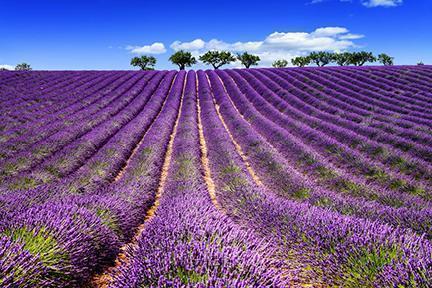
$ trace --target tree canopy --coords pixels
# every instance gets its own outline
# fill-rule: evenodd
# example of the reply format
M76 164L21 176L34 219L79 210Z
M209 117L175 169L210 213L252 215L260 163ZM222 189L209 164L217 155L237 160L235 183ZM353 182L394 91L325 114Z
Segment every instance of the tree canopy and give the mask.
M21 63L17 65L16 64L15 70L18 71L28 71L32 70L31 66L29 64L25 63Z
M308 56L299 56L292 59L291 58L291 63L295 66L302 67L306 66L310 64L311 60Z
M378 57L375 57L372 52L363 51L357 52L348 52L336 53L321 51L316 52L312 52L307 56L294 57L291 61L293 65L303 67L310 64L311 62L319 66L324 66L331 63L334 63L340 66L352 65L361 66L368 62L374 62L378 61L385 65L393 65L394 58L384 53L379 54Z
M288 63L288 61L284 59L281 59L274 61L272 64L273 67L276 68L282 68L287 67Z
M236 59L232 53L227 51L207 51L207 52L199 57L199 60L206 64L211 65L212 65L214 69L217 69L224 65L228 64L236 60Z
M197 63L197 60L193 57L191 53L183 50L181 50L171 55L169 59L173 64L178 65L180 70L184 70L186 68L184 67L189 67Z
M351 58L351 53L347 52L342 52L344 53L335 53L333 56L333 61L340 66L345 66L350 64Z
M261 60L259 56L247 53L248 52L243 52L245 53L239 54L238 53L237 58L245 67L246 68L250 68L250 66L255 66L259 64L257 63Z
M317 65L317 66L322 67L332 62L333 58L333 53L324 51L320 51L318 52L313 52L308 55L309 59Z
M376 60L375 56L373 56L372 52L361 51L359 52L355 52L351 53L350 63L356 66L363 66L365 63L370 62L375 62Z
M155 57L151 56L144 56L146 55L139 57L135 57L131 59L130 65L137 67L138 67L142 70L154 70L154 67L157 61Z
M389 66L393 65L393 63L394 57L392 57L384 53L382 53L378 55L377 60L384 65Z

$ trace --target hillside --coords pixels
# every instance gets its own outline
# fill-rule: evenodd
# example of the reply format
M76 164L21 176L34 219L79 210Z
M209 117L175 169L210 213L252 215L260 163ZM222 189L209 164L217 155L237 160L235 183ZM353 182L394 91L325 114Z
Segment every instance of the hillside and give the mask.
M0 287L84 287L90 283L96 287L196 286L201 287L312 287L432 287L432 66L413 66L210 70L204 71L62 71L0 72Z

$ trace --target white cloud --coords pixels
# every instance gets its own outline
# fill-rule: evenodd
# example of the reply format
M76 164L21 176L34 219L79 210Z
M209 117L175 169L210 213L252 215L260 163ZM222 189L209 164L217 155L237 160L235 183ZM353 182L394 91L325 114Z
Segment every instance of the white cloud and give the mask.
M177 41L173 42L170 46L172 49L176 51L181 50L198 50L204 48L205 44L205 42L201 39L196 39L190 42L183 42Z
M362 4L367 7L380 7L378 6L387 7L394 7L402 4L403 2L403 0L368 0L366 1L362 1Z
M15 68L15 66L4 64L0 64L0 69L3 68L9 70L14 70Z
M314 31L313 34L319 36L331 36L348 33L348 29L347 29L343 27L326 27L322 28L319 28Z
M354 34L349 33L342 35L338 37L339 39L346 40L354 40L364 38L364 35L360 34Z
M401 5L403 2L403 0L361 0L358 2L361 2L363 6L371 8L374 7L393 7ZM312 0L306 3L308 5L312 4L316 4L331 1L329 0ZM351 0L337 0L340 2L354 2Z
M126 49L131 51L131 53L136 54L162 54L166 52L167 51L163 43L157 42L154 43L150 45L138 46L127 46Z
M246 51L258 55L261 59L260 66L270 66L272 62L278 59L285 59L289 60L296 56L308 54L311 51L320 51L324 50L337 52L347 50L356 46L352 40L363 38L363 35L349 33L349 29L342 27L322 27L310 32L273 32L263 39L258 41L235 42L231 43L222 41L217 39L212 39L207 42L199 38L189 42L174 41L170 46L174 51L182 50L186 50L191 52L196 57L204 53L209 50L226 50L235 53Z

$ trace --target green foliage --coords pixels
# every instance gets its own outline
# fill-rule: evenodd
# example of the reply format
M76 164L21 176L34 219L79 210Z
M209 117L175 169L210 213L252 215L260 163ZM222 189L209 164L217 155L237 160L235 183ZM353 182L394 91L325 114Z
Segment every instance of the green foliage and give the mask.
M189 67L197 63L197 60L193 57L191 53L183 50L181 50L171 55L169 59L173 64L178 65L180 70L184 70L186 68L184 67Z
M155 57L143 55L144 56L139 57L135 57L131 59L130 65L137 67L138 67L142 70L154 70L154 67L157 61Z
M192 176L191 173L192 169L193 171L193 166L195 158L195 157L189 154L185 153L181 154L176 162L178 166L178 170L176 174L177 179L181 179L185 180L190 178Z
M333 179L337 177L338 175L336 172L331 169L324 166L317 166L315 169L315 170L318 174L319 178L326 180Z
M41 262L46 266L54 266L68 260L68 256L66 252L64 252L53 237L49 235L45 228L42 228L37 231L30 230L25 227L14 229L6 230L3 234L10 237L12 241L20 243L24 245L24 249L28 251L33 255L38 255Z
M301 188L293 192L293 197L297 199L306 199L310 197L310 189L306 188Z
M335 188L339 189L337 190L346 193L348 193L355 196L359 196L363 195L362 187L358 184L350 180L344 179L337 179L339 180L335 181Z
M228 174L234 174L239 173L241 172L241 168L236 165L232 162L226 166L222 169L221 173L225 175Z
M335 53L323 51L315 51L306 56L295 57L291 60L292 64L296 66L303 67L313 63L320 67L327 65L331 63L335 63L340 66L354 65L359 66L363 66L365 63L378 61L385 65L393 65L393 57L388 56L387 54L381 53L377 58L370 52L363 51L357 52L349 52ZM277 64L275 60L273 67L277 67L278 63Z
M196 272L192 270L188 270L182 267L177 267L177 270L176 277L178 277L183 284L188 285L200 283L205 283L208 279L208 275L206 274L201 274Z
M276 68L284 68L288 65L288 61L284 59L281 59L274 61L272 64L273 67Z
M393 59L394 61L394 57L392 57L384 53L382 53L378 55L377 60L381 63L386 66L390 66L394 64Z
M308 56L311 61L312 62L316 64L317 66L322 67L332 62L333 58L333 53L322 51L318 51L320 52L313 52Z
M340 66L346 66L350 64L350 61L352 53L348 52L345 52L341 53L335 53L333 56L333 61Z
M214 69L217 69L226 64L228 64L236 60L236 59L233 54L227 51L209 51L199 57L199 60L206 64L211 65L212 65Z
M425 65L423 61L420 61L416 64L418 65L422 66L420 65Z
M298 56L300 57L296 57L292 59L291 58L291 63L295 66L302 67L306 66L310 64L311 60L308 56Z
M28 71L32 70L31 66L29 64L25 63L21 63L17 65L16 64L15 70L18 71Z
M350 64L352 64L356 66L363 66L365 63L370 62L375 62L376 60L375 56L371 53L373 52L360 51L362 52L355 52L351 53L350 62Z
M370 179L376 180L383 183L388 180L389 177L385 171L384 171L380 168L373 166L375 167L370 167L366 172L366 177Z
M103 208L97 208L96 213L96 215L100 218L103 225L104 225L113 231L117 234L120 235L121 231L119 225L118 226L118 221L116 217L113 213L113 212L107 209Z
M246 68L250 68L250 66L255 66L259 64L257 63L261 60L259 56L247 53L247 52L242 53L244 54L239 54L238 53L237 58L245 67Z
M347 260L343 268L344 274L344 287L375 287L374 282L376 278L383 268L399 257L400 251L395 247L380 247L373 250L368 250L364 248L359 251L355 251Z
M9 185L9 188L12 190L25 190L35 188L37 185L38 187L38 182L33 178L32 178L24 176L17 179L17 180Z

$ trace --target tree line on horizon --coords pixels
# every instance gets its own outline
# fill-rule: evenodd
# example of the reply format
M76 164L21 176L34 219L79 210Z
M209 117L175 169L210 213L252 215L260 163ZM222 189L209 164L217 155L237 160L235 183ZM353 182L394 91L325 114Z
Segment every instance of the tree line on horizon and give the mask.
M356 52L349 52L335 53L323 51L319 51L317 52L311 52L309 55L296 57L291 60L291 62L294 66L303 67L312 64L322 67L332 63L341 66L346 66L351 65L358 66L362 66L367 63L378 62L386 66L390 66L394 64L394 58L384 53L382 53L376 56L371 52L364 51ZM280 67L277 65L281 63L273 63L273 67Z
M200 56L198 59L205 64L210 65L215 69L218 69L224 65L229 64L236 61L240 61L242 65L246 68L258 65L259 61L261 60L259 56L251 54L247 52L236 54L236 55L228 51L223 51L211 50ZM184 70L186 67L190 67L198 62L191 52L180 50L170 56L169 60L174 64L178 66L180 70ZM131 59L131 65L141 68L141 70L154 70L154 67L157 61L154 56L149 56L145 55L140 57L135 57Z
M296 57L290 60L293 66L304 67L313 64L322 67L331 64L336 64L340 66L347 66L349 65L362 66L367 63L378 62L386 66L394 64L394 58L384 53L374 56L372 52L361 51L359 52L348 52L336 53L324 51L311 52L309 55ZM247 52L240 54L234 54L228 51L211 50L198 57L199 61L205 64L210 65L216 70L223 66L239 60L246 69L257 65L261 59L258 55L254 55ZM180 50L171 55L169 59L172 63L178 66L180 70L184 70L186 67L190 67L198 62L191 52ZM132 58L130 64L143 70L154 70L157 61L155 57L144 55L144 56ZM284 59L280 59L273 62L272 66L276 68L283 68L288 66L289 62ZM419 61L418 65L424 64Z
M26 63L19 63L21 64L17 64L14 69L16 71L31 71L32 69L30 65ZM1 69L0 67L0 71L8 71L8 69L3 67Z
M384 53L374 56L372 52L361 51L359 52L347 52L337 53L322 51L312 52L306 56L299 56L291 59L291 64L298 67L303 67L314 64L320 68L329 64L335 64L341 66L355 65L356 66L362 66L367 63L378 62L386 66L390 66L394 64L394 58ZM238 60L246 68L253 66L257 66L261 59L258 55L254 55L247 52L236 54L226 51L211 50L197 58L205 64L210 65L215 69L218 69L224 65L229 64ZM186 67L190 67L198 62L191 52L180 50L171 55L169 59L172 63L178 66L180 70L184 70ZM157 60L154 56L144 55L140 57L132 57L130 65L138 67L142 70L154 70ZM285 59L278 59L271 64L275 68L284 68L288 66L289 62ZM14 71L29 71L33 68L27 63L20 63L15 66ZM420 60L416 65L425 65ZM6 71L6 68L0 68L0 71Z

